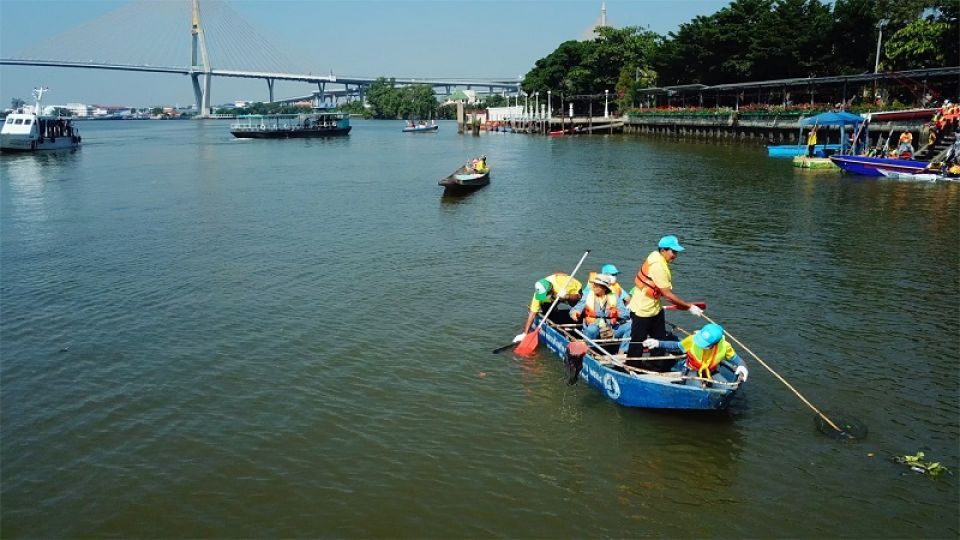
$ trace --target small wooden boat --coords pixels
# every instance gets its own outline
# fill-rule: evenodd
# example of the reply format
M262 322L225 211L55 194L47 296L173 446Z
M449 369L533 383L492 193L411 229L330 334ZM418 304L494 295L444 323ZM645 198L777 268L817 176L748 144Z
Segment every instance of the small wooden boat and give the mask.
M490 169L483 173L478 173L472 170L469 166L465 165L447 177L437 183L445 188L445 193L461 193L473 191L490 184Z
M671 371L662 373L631 366L604 350L595 342L590 342L582 359L582 367L577 376L598 390L609 399L622 406L657 409L721 410L726 408L741 387L730 367L724 362L710 380L677 371ZM557 324L549 320L539 328L540 342L567 363L571 361L570 344L584 343L582 338L574 332L573 328ZM538 314L533 323L538 326L542 318ZM684 357L676 355L678 361Z

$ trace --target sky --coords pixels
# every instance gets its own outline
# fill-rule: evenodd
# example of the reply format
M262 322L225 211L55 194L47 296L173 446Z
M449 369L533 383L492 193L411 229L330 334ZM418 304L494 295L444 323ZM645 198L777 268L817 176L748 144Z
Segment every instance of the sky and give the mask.
M270 46L311 73L332 73L345 77L518 78L565 40L582 39L599 20L601 0L228 0L228 14L245 23L219 25L219 21L237 20L217 15L216 4L201 0L201 12L211 13L207 31L211 39L221 35L219 51L210 50L222 63L243 58L264 62ZM142 58L145 64L165 53L189 65L189 2L182 0L0 0L0 58L15 58L30 50L45 49L65 60L76 54L118 61ZM50 89L44 104L80 103L137 106L191 104L194 100L189 77L178 75L63 68L0 66L0 107L6 108L15 96L30 101L32 88L42 84ZM607 23L613 26L639 26L665 35L698 15L709 15L727 5L730 0L607 0ZM245 100L266 101L268 93L265 80L213 78L211 94L213 104ZM275 98L308 94L316 88L306 83L276 82ZM248 54L241 53L245 43L256 50ZM119 23L110 25L103 22L105 17ZM251 28L236 31L243 24Z

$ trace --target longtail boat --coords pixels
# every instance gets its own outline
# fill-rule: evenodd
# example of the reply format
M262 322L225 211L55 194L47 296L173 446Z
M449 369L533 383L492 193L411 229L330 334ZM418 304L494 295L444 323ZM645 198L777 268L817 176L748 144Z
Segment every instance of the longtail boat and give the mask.
M548 320L539 329L540 341L569 366L573 363L580 365L582 352L582 365L577 376L598 390L609 399L622 406L657 409L720 410L727 408L741 386L730 366L725 361L710 380L677 370L660 373L629 365L622 359L607 352L602 345L592 340L586 340L575 330L575 326L560 325ZM538 315L533 323L538 326L542 318ZM673 359L679 361L684 357L676 354Z
M444 193L449 194L463 193L473 191L489 184L490 169L483 173L478 173L472 170L469 166L465 165L447 177L437 183L445 188Z

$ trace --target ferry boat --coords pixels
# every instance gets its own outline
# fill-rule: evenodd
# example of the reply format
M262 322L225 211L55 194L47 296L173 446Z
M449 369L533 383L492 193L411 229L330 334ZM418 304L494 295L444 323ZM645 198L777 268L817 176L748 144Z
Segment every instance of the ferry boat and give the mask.
M323 106L320 102L316 101L310 113L291 114L255 115L237 115L237 122L231 125L231 133L234 137L242 139L273 139L326 137L347 135L350 131L349 115L334 109Z
M40 151L74 149L80 146L81 140L78 130L74 127L69 119L42 115L43 110L41 105L43 94L49 89L42 87L34 89L33 93L36 100L32 113L22 108L7 115L0 130L0 150L7 152L33 152Z

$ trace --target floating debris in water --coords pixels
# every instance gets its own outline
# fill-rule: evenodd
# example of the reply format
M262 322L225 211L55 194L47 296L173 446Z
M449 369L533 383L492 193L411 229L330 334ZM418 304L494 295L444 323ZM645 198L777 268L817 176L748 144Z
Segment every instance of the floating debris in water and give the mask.
M68 346L64 346L66 347L62 347L59 352L68 352L70 347Z
M925 474L931 477L936 477L942 473L950 473L949 469L938 462L930 463L924 460L925 456L924 452L919 451L914 455L896 456L892 458L894 462L909 466L910 470L921 474Z
M860 440L866 438L868 430L865 424L861 421L853 417L831 414L830 416L841 431L835 429L818 415L814 417L815 423L818 431L832 438L840 440Z

